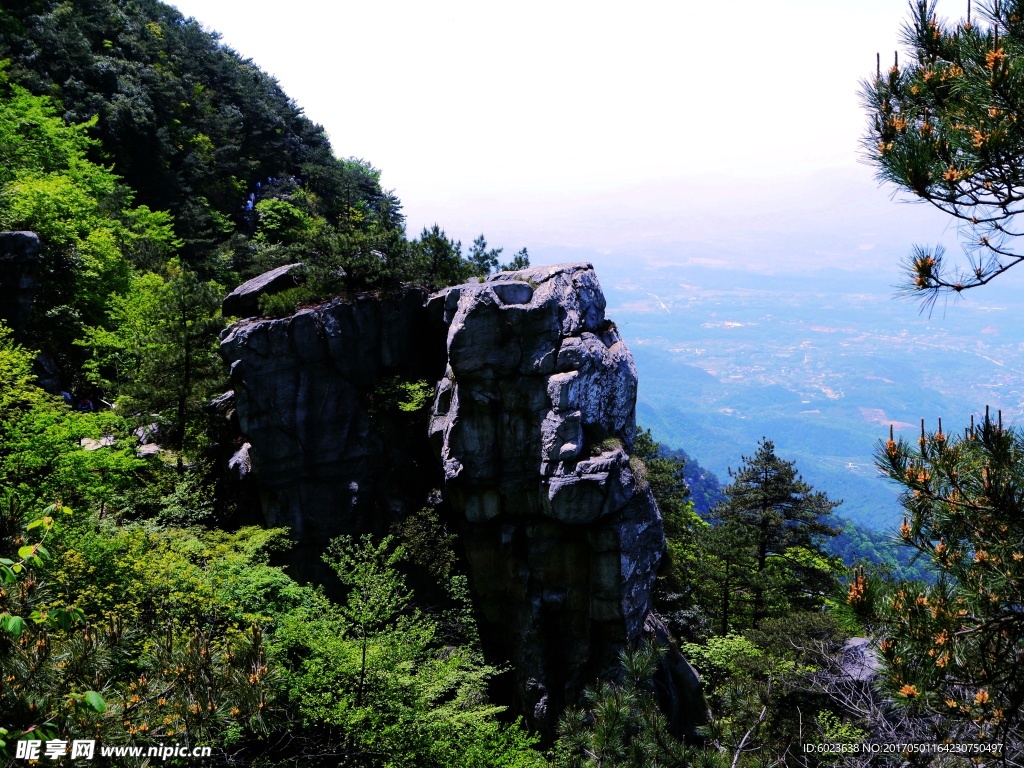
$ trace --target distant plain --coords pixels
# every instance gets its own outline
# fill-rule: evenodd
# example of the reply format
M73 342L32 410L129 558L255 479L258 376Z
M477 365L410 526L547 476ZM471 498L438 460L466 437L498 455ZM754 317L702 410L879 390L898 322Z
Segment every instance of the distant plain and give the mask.
M634 355L640 376L637 421L670 447L681 447L727 483L727 473L755 450L759 438L772 438L780 456L796 462L806 481L844 502L838 513L868 527L886 531L902 519L896 489L880 477L872 459L877 443L888 437L889 425L912 442L918 436L922 417L931 431L942 417L945 431L960 431L988 405L1008 423L1024 421L1024 309L1018 300L1020 286L1015 275L954 302L939 302L929 315L914 300L894 298L894 269L869 271L820 270L749 273L692 264L660 263L655 259L629 261L593 253L608 300L608 316L615 321Z

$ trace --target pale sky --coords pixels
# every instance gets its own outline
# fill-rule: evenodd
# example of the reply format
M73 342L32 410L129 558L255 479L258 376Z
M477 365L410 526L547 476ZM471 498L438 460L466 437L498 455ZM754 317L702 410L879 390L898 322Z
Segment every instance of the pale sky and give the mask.
M390 2L299 0L171 0L182 12L221 34L224 42L274 76L311 119L326 127L337 155L364 158L383 171L382 183L402 199L411 237L435 220L466 243L481 231L510 252L525 244L620 248L631 242L692 240L799 229L801 220L861 216L851 235L865 252L906 222L908 243L915 240L914 222L937 221L892 204L857 158L865 121L858 94L858 81L873 74L876 50L890 63L909 7L904 0L735 0L729 3L646 0L611 3L599 0L498 3L479 0L394 0ZM938 10L953 17L963 14L967 0L948 0Z

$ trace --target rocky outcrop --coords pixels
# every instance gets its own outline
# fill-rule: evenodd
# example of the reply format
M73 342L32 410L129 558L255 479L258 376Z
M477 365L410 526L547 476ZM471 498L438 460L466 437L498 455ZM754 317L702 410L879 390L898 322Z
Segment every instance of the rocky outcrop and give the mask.
M392 396L395 382L435 382L443 369L444 350L426 322L425 291L412 289L391 297L361 297L347 303L339 300L279 320L244 321L231 327L222 341L221 353L230 364L239 427L250 447L233 462L236 472L244 467L258 482L264 517L269 525L289 527L297 543L291 559L300 576L324 581L330 577L319 559L328 540L340 534L385 533L391 523L422 507L433 489L440 486L440 473L425 436L427 413L411 417L397 409Z
M13 330L16 336L24 330L30 314L37 283L40 243L39 239L33 232L0 232L0 319Z
M661 519L639 464L629 458L635 434L636 372L632 358L613 324L604 318L605 299L590 264L573 264L494 275L481 283L457 286L430 299L447 330L447 369L439 384L429 428L444 467L446 496L466 520L465 540L475 600L483 615L485 641L513 662L521 708L537 724L548 728L567 702L576 701L583 685L611 673L619 650L642 636L650 608L650 591L664 543Z
M292 527L303 564L315 563L327 541L339 533L379 531L425 504L433 488L443 488L443 503L459 525L485 649L492 660L511 662L515 708L550 734L563 707L577 700L585 684L613 674L619 650L644 637L667 640L667 632L651 611L651 588L664 545L661 519L639 463L629 457L635 435L636 370L626 345L604 315L605 299L590 264L571 264L496 275L430 296L411 289L399 296L336 301L283 320L245 321L230 328L221 349L231 363L238 419L248 445L233 463L260 483L267 522ZM680 730L704 717L697 676L677 653L664 660L658 694ZM393 418L386 402L396 396L395 381L432 383L433 401L421 419Z
M38 284L40 241L36 233L24 231L0 232L0 321L12 329L16 341L23 341L31 313ZM33 372L40 387L52 394L59 394L62 388L59 368L53 357L45 352L38 352L33 362Z
M224 298L222 305L222 312L225 317L233 316L246 318L259 316L259 300L262 296L275 294L298 286L300 282L298 275L302 264L289 264L271 270L240 285Z

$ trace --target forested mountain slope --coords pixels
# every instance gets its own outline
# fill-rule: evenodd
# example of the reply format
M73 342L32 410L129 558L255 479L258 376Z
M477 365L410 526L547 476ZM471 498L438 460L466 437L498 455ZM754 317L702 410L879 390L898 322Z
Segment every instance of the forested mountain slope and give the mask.
M224 277L225 265L246 273L247 264L217 264L214 250L241 224L240 213L258 181L296 177L318 198L324 218L333 222L357 209L383 229L401 229L402 220L397 199L380 189L375 171L363 162L336 160L324 130L303 116L301 109L285 95L274 79L172 7L153 0L123 3L103 0L73 2L42 1L6 4L0 10L0 59L9 59L8 77L34 94L52 97L65 121L75 124L97 119L93 134L101 143L90 152L90 159L110 166L135 192L137 204L174 212L174 233L183 240L182 258L205 278Z

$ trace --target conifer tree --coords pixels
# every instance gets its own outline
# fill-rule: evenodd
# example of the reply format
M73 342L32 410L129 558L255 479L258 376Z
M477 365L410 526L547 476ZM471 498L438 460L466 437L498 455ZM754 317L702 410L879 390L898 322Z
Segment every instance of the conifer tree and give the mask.
M885 681L896 698L970 727L970 735L982 741L1000 741L1019 728L1024 700L1024 551L1024 434L1003 426L1001 417L993 419L988 414L977 428L973 422L963 435L946 435L941 427L929 435L923 430L916 448L902 440L890 439L878 448L878 468L905 488L901 499L907 515L899 532L903 542L932 564L939 578L932 584L902 583L873 602L861 579L851 584L850 604L874 602L885 624L879 648L885 663Z
M1024 210L1024 53L1024 0L991 0L975 3L975 12L953 23L937 17L935 0L915 0L912 17L904 28L903 40L910 50L910 61L901 66L898 55L890 68L883 68L880 58L874 78L863 83L862 94L871 124L864 143L866 158L876 167L879 180L895 184L956 219L967 258L966 263L947 263L942 247L915 247L908 262L909 290L932 302L941 291L957 292L987 283L1024 259L1024 253L1016 239L1022 230L1015 217Z
M165 267L165 277L150 272L132 279L131 291L113 298L110 318L114 331L98 327L88 328L83 345L92 349L93 357L87 366L93 382L119 390L127 411L149 420L155 415L169 427L173 448L191 447L189 430L206 400L216 389L223 374L221 363L216 353L216 338L223 325L219 307L222 290L216 283L201 281L195 273L174 259Z
M823 492L816 492L798 475L794 462L786 461L776 456L773 442L765 438L759 442L757 452L751 457L742 457L742 465L729 475L734 481L725 489L726 501L714 510L713 515L727 525L737 526L749 536L755 551L751 589L753 594L752 616L755 627L767 614L768 576L778 576L782 581L775 587L788 598L818 597L829 589L834 578L832 566L821 548L823 537L836 535L839 531L828 524L826 518L840 502L832 501ZM784 566L777 571L769 568L773 559L784 561Z

